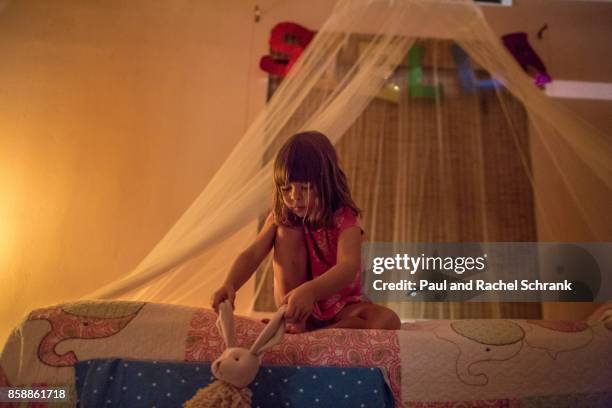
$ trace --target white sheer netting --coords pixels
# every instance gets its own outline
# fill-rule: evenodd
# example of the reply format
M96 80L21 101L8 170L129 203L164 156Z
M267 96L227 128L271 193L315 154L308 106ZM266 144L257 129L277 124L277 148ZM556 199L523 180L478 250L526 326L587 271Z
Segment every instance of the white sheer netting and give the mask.
M612 225L608 214L612 203L612 153L609 138L543 94L496 38L473 1L367 1L341 0L310 45L206 188L143 261L125 277L87 296L95 298L123 298L207 306L210 295L223 280L234 259L256 234L258 220L269 212L273 188L271 165L276 149L291 135L301 130L317 130L326 134L337 147L358 205L364 210L364 224L370 240L399 242L430 241L608 241L612 236ZM497 79L503 86L471 92L461 86L450 51L455 42L469 55L478 75ZM432 87L433 97L410 95L408 52L415 44L425 46L427 53L423 61L423 86ZM256 289L251 285L238 293L237 313L250 314L259 290L269 291L269 278L261 275ZM424 306L416 305L401 312L406 317L422 314Z

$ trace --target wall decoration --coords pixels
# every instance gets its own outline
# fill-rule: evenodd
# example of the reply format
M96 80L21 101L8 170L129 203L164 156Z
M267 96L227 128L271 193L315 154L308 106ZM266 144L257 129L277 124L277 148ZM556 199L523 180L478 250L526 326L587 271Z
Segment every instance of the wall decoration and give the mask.
M483 79L478 79L471 65L469 56L461 47L454 43L451 48L452 55L455 62L460 83L462 87L466 92L471 93L479 89L492 89L501 86L501 83L493 78Z
M290 22L281 22L272 29L269 42L270 46L271 55L267 55L261 58L260 63L260 68L269 74L283 77L287 75L293 65L310 42L316 33L298 24Z
M530 45L527 38L527 33L523 32L517 32L504 35L502 38L504 44L524 70L528 72L535 71L535 84L540 87L541 87L553 80L548 73L545 66L537 54Z
M435 99L437 95L442 95L442 85L432 86L423 84L423 72L422 63L425 53L425 47L420 44L414 44L410 49L408 53L408 63L409 67L408 74L408 93L410 97L417 98L422 98Z

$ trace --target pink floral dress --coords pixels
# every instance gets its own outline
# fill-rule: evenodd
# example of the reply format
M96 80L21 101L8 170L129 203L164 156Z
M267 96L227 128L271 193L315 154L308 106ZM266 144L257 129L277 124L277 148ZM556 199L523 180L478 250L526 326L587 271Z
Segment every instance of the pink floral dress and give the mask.
M343 207L334 213L334 227L312 229L305 225L303 227L309 258L309 268L310 280L319 277L337 264L337 250L339 237L343 231L353 226L361 227L358 218L349 207ZM313 311L313 317L320 321L327 321L333 319L347 304L370 301L362 294L361 285L361 265L359 271L352 283L330 297L316 302ZM267 219L273 218L272 212ZM322 255L323 259L318 255Z
M357 226L361 228L358 218L350 207L343 207L334 213L334 226L314 230L305 225L303 226L308 250L311 279L317 278L337 264L337 258L338 241L342 232L350 227ZM361 264L359 270L352 283L330 297L316 302L313 311L313 316L317 319L323 321L333 319L347 304L369 301L362 293L361 282ZM324 259L320 259L319 254L323 255ZM315 250L315 243L319 250Z

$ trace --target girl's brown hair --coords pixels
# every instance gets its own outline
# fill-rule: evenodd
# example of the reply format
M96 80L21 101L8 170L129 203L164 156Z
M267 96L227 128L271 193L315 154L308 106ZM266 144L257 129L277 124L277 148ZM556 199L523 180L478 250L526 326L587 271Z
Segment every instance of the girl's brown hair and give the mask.
M314 212L309 210L304 221L316 228L333 226L333 214L342 207L349 207L357 217L361 212L352 199L345 174L339 166L336 152L332 144L324 134L314 131L309 131L293 135L281 148L276 157L274 164L274 181L276 186L273 203L273 211L277 222L287 226L296 226L301 225L303 221L290 212L284 205L281 188L292 182L310 183L310 186L314 187L319 204Z

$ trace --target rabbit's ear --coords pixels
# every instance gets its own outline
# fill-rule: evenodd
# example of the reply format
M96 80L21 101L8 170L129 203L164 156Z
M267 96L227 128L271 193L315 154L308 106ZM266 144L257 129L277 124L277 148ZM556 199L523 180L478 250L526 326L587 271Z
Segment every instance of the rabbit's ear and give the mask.
M285 320L284 316L286 309L286 305L282 305L260 334L253 345L250 350L251 353L257 356L261 356L264 351L279 343L282 339L285 332Z
M226 348L234 347L236 343L235 339L234 320L233 311L231 303L229 300L226 300L218 305L219 313L216 323L216 325L225 343Z

